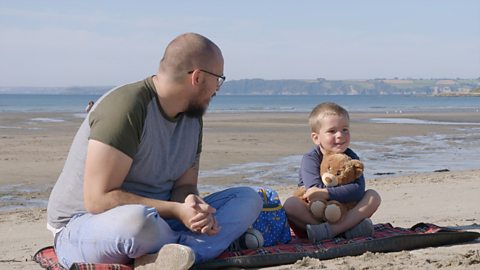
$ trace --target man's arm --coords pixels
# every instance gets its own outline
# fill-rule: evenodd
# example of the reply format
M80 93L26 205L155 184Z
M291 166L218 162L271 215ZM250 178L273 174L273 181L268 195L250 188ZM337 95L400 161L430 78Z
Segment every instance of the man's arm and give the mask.
M213 215L215 209L204 202L197 194L198 164L186 171L177 182L172 192L172 197L176 201L165 201L152 199L140 196L121 190L120 188L132 164L132 159L120 151L104 143L94 140L89 140L86 161L84 181L84 200L86 211L93 213L101 213L117 206L129 204L140 204L156 208L162 218L174 218L179 220L191 230L211 235L217 233L219 228Z
M193 165L176 181L171 194L171 201L183 202L188 205L195 215L194 217L188 220L189 228L194 231L211 235L216 234L220 229L213 214L216 212L216 209L206 203L198 194L198 176L200 155L198 154Z
M199 161L200 157L201 156L197 155L194 163L175 183L172 190L170 200L178 202L184 202L186 197L190 194L199 195L198 188Z
M84 200L86 211L93 213L101 213L117 206L128 204L140 204L155 207L159 213L164 218L175 218L179 219L179 214L185 206L178 202L161 201L140 196L121 190L120 188L126 177L132 164L132 159L122 152L104 143L94 140L89 140L86 160L84 180Z

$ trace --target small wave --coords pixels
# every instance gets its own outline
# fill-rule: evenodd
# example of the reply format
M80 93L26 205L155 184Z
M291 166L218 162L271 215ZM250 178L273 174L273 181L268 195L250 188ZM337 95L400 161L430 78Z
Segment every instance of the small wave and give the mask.
M435 121L423 120L407 118L372 118L368 121L375 123L396 124L421 124L442 125L480 125L480 123L470 122L451 122Z
M21 127L15 126L1 126L0 124L0 129L21 129Z
M29 120L32 121L37 122L50 123L58 123L65 122L65 120L64 119L52 118L33 118Z
M239 108L221 108L209 109L208 112L211 113L241 113L245 112L249 113L260 112L310 112L310 108L306 109L305 108L287 107L248 107L246 108L243 107Z
M87 115L87 113L76 113L72 115L74 116L72 117L77 118L82 118L82 119L86 117Z

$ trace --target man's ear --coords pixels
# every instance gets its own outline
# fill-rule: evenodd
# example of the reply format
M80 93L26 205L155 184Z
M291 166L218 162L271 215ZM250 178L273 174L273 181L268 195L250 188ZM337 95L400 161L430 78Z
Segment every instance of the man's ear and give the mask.
M196 86L200 84L200 79L201 79L200 77L202 72L198 69L196 69L196 71L195 69L191 75L190 81L192 86Z

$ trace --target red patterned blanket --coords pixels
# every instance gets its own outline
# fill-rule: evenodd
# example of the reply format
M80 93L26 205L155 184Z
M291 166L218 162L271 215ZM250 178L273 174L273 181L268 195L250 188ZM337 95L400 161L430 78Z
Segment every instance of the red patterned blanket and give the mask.
M225 252L213 260L196 266L195 269L219 269L227 267L262 267L293 263L297 260L307 256L322 259L329 259L343 256L360 255L367 251L376 252L388 252L459 243L473 240L480 237L480 233L453 230L426 223L420 223L409 229L405 228L393 227L390 223L376 225L373 237L361 237L348 240L340 237L323 241L315 246L304 239L294 238L290 243L253 250L244 250L236 252ZM33 258L42 268L53 270L65 270L59 263L53 247L44 247L36 253ZM84 270L133 270L132 265L108 264L75 263L71 269Z

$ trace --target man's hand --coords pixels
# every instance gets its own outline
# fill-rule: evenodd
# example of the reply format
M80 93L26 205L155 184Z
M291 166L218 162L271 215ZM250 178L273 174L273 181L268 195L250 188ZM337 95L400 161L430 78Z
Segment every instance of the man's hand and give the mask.
M194 232L207 234L208 235L213 235L219 232L220 228L214 216L216 209L207 204L199 195L190 194L185 198L185 202L182 204L182 208L180 219L187 228Z
M329 194L327 189L320 188L316 187L312 187L308 189L307 189L304 195L303 194L303 199L310 203L310 202L315 201L325 201L329 199Z

